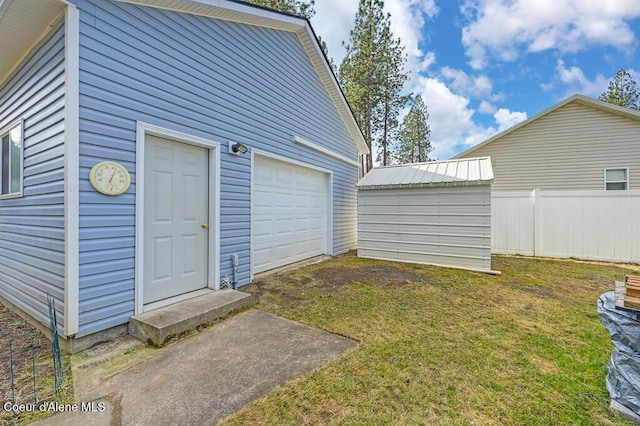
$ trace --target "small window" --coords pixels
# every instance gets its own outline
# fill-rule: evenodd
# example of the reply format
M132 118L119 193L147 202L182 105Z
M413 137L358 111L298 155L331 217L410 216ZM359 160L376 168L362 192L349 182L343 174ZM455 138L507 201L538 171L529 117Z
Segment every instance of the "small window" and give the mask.
M22 124L16 124L0 133L0 197L21 195L22 189Z
M605 169L605 190L628 190L628 168L618 168L616 169Z

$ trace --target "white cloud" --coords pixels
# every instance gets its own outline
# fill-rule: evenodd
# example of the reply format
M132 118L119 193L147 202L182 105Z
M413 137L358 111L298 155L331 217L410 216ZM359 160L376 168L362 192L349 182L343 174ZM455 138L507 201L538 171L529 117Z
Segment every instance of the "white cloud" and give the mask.
M454 93L439 79L420 76L416 81L415 92L421 95L428 107L431 132L431 142L434 150L430 156L441 159L447 159L459 152L461 148L459 144L474 134L482 133L482 129L475 125L472 119L474 112L469 106L469 99ZM471 146L469 141L464 147Z
M417 81L416 90L423 98L428 107L431 132L431 142L434 150L430 156L441 159L447 159L464 150L491 137L500 132L527 119L527 112L517 112L504 108L497 109L486 101L481 107L487 112L492 108L496 125L485 127L476 124L473 119L476 111L469 106L470 102L468 98L455 93L443 82L435 78L421 77Z
M395 38L400 38L401 42L405 49L407 56L407 62L405 66L405 70L410 72L410 79L405 89L406 93L413 91L420 72L425 72L435 61L435 52L423 52L420 48L420 44L423 40L423 29L427 20L432 18L437 15L438 11L435 0L385 0L385 11L391 14L390 28Z
M498 133L526 120L527 118L527 112L514 112L505 108L501 108L493 114L494 118L498 126Z
M461 152L486 140L499 133L496 128L492 127L485 128L479 128L474 132L466 136L462 145Z
M582 69L576 66L567 67L563 60L558 59L556 66L556 74L555 81L545 84L541 84L541 88L546 91L553 91L557 100L562 99L577 93L593 97L597 97L606 90L609 81L613 76L609 78L599 74L592 80L585 75Z
M401 39L408 57L407 69L412 70L417 69L424 55L419 46L419 44L423 37L422 30L425 24L425 20L436 15L438 11L434 0L387 0L385 3L385 11L391 14L391 30L394 36Z
M478 126L472 123L470 132L461 135L462 144L458 144L457 150L460 152L480 143L505 130L527 119L527 114L524 112L513 112L505 108L501 108L494 113L494 118L498 127L488 126L490 127L484 127Z
M411 79L407 85L407 90L421 95L428 107L432 144L435 148L431 156L442 159L449 158L462 150L485 140L512 123L526 118L526 114L497 108L493 103L503 101L506 96L502 93L493 93L493 85L491 80L485 73L467 73L462 70L446 67L433 69L436 62L436 53L432 51L424 52L419 48L423 38L423 28L427 20L436 15L438 11L434 0L386 0L386 10L391 13L391 26L395 37L400 37L408 55L407 69L412 70ZM340 45L343 40L348 41L350 31L353 26L358 4L358 0L322 0L315 3L316 15L312 20L315 29L328 45L330 55L338 66L344 57L344 48ZM479 112L493 115L496 122L495 126L484 127L475 123L473 118L476 111L470 107L470 98L486 99L479 104ZM406 110L399 117L401 121ZM424 76L428 71L430 76Z
M487 101L483 100L480 104L478 110L479 113L486 114L492 114L496 112L496 108L494 105Z
M417 70L415 71L420 72L427 72L431 66L432 65L436 62L436 56L435 52L431 51L425 54L423 59L418 66Z
M466 0L462 8L464 14L470 23L462 29L462 40L473 69L480 69L484 68L492 55L503 61L512 61L518 58L520 50L535 52L552 49L562 52L577 52L589 45L611 46L620 49L628 49L636 43L635 33L626 21L640 16L640 2L625 0L592 1L584 0Z
M491 94L493 87L491 80L485 74L472 76L461 70L452 68L445 66L440 69L440 74L449 84L452 89L464 96L483 97L489 96Z
M342 45L342 41L349 42L350 32L354 25L358 4L358 0L322 0L315 3L316 15L310 20L316 32L327 44L329 56L332 57L338 67L345 55L345 50Z

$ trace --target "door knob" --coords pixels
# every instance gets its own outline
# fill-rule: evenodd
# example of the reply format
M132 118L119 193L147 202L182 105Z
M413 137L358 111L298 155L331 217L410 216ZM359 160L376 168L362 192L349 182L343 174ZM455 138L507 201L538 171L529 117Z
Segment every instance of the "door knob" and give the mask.
M207 229L208 229L208 223L202 223L202 228Z

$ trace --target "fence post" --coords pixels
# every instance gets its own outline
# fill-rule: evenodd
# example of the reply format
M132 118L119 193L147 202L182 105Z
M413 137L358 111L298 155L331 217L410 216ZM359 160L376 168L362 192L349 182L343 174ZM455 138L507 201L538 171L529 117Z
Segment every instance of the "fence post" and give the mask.
M532 193L533 200L534 204L534 210L533 214L534 220L534 257L541 255L542 241L542 231L541 220L542 216L541 211L541 206L540 197L541 199L540 189L534 189Z

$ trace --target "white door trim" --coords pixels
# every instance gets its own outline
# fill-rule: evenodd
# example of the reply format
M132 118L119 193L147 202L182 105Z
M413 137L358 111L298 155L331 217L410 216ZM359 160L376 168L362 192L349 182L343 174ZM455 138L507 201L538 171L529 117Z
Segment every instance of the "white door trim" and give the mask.
M251 204L250 229L250 244L253 244L254 227L253 224L254 179L255 157L260 156L311 169L325 173L327 177L327 184L328 188L327 195L327 227L325 241L324 253L328 255L333 255L333 171L328 169L323 168L268 152L252 148L251 150L250 187ZM254 260L253 247L250 248L250 280L252 281L254 277Z
M137 121L136 146L136 215L135 238L135 314L176 302L173 298L145 306L143 302L143 285L144 223L144 159L146 135L151 135L175 141L208 149L209 179L209 241L207 288L216 290L220 288L220 182L220 156L221 144L217 142L154 125ZM195 296L201 293L195 292L188 294Z

